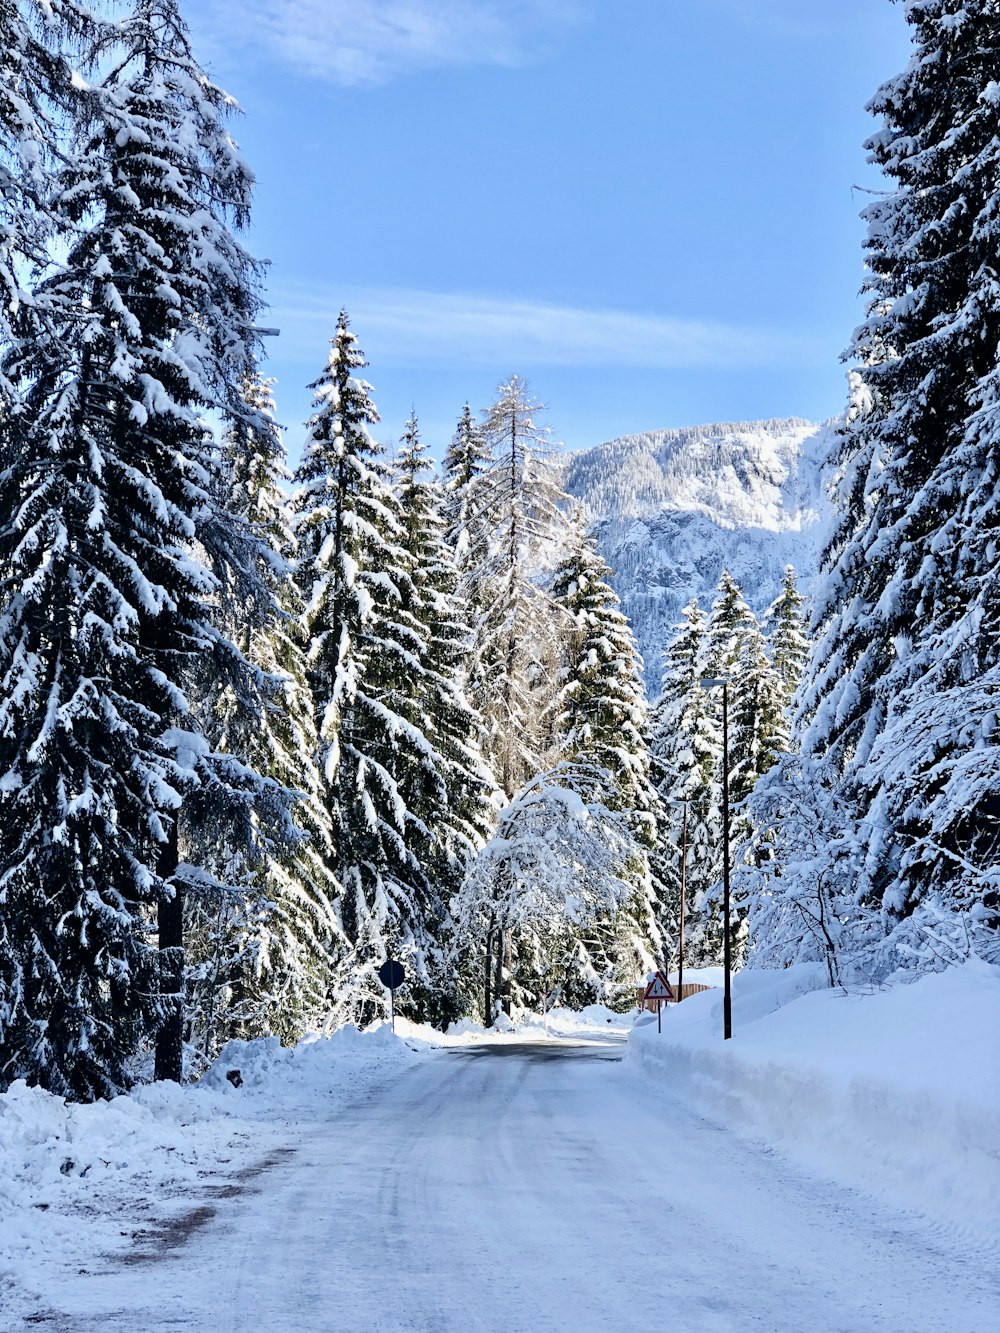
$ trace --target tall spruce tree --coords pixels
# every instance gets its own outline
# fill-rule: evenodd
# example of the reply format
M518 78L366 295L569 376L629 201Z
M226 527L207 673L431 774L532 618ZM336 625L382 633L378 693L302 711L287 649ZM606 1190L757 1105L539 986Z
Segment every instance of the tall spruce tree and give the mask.
M781 682L784 706L788 708L802 681L809 657L810 647L807 631L806 599L798 590L795 569L789 564L784 571L781 591L770 607L765 618L770 660Z
M15 316L22 338L34 313L29 273L34 268L45 267L47 242L59 229L50 198L50 173L72 131L79 97L65 52L102 27L98 16L72 0L54 0L46 5L10 0L0 0L0 345L8 345L13 335L11 320ZM16 388L0 371L0 425L20 408Z
M464 678L470 630L459 594L454 552L445 540L446 492L428 475L430 464L414 413L407 422L396 459L404 548L409 558L414 601L412 608L425 633L418 705L418 723L435 747L444 792L431 791L432 801L423 811L413 848L424 869L434 895L427 927L433 943L428 961L427 1013L435 1022L445 1022L459 1015L459 1006L452 966L445 947L450 901L462 884L470 864L491 834L495 820L495 782L481 752L483 723L464 695Z
M652 771L662 803L660 843L679 890L683 864L685 895L685 952L689 962L714 961L717 943L706 936L705 900L721 873L722 836L721 761L721 732L714 705L701 686L706 648L707 623L696 598L683 609L682 619L663 655L661 689L653 711L651 726Z
M554 753L567 769L565 780L572 788L575 772L592 773L607 809L622 817L634 844L626 874L632 890L614 917L592 917L567 954L574 970L565 980L565 997L571 1002L621 1001L652 965L658 965L665 957L663 930L667 901L676 885L663 883L664 866L657 854L660 802L650 777L647 708L640 655L633 634L610 582L612 573L589 538L577 527L566 555L556 572L552 594L566 624L563 664L559 674Z
M727 569L721 575L711 610L705 646L704 674L717 677L733 677L748 640L760 632L756 617L746 601L740 587Z
M478 480L489 467L491 460L490 453L481 428L467 402L458 421L454 435L445 453L442 468L446 496L443 508L446 540L453 550L459 568L467 567L474 555L474 533L470 528L470 520L477 509Z
M418 1000L432 983L428 967L434 909L433 892L415 847L429 834L422 813L446 801L441 761L421 725L421 701L425 691L426 631L419 617L400 505L382 449L367 429L379 420L368 385L352 373L367 364L342 311L324 371L314 383L314 405L302 461L295 474L300 583L309 648L309 678L320 741L320 763L336 851L335 872L342 887L341 918L352 948L340 971L337 1001L341 1014L365 1021L387 1011L385 991L376 974L389 954L407 960Z
M914 50L907 69L880 89L869 108L882 124L867 146L893 188L866 209L869 311L848 352L855 363L851 407L839 448L838 523L822 560L827 576L815 613L822 634L802 697L801 736L806 760L839 772L837 792L868 832L866 853L858 869L862 903L850 907L861 939L866 913L879 923L880 943L865 945L866 966L877 973L900 966L937 967L972 950L1000 957L1000 908L993 871L998 847L1000 744L995 697L1000 671L1000 603L994 571L999 485L996 449L1000 328L995 181L1000 167L1000 106L995 83L1000 54L1000 12L994 0L913 0L905 6Z
M0 714L0 890L5 906L0 944L0 1067L5 1078L24 1077L73 1098L103 1096L127 1086L131 1058L159 1031L158 1074L178 1078L183 1020L181 911L185 886L204 879L179 822L212 823L232 841L253 843L270 817L282 823L283 794L239 761L211 750L189 701L190 663L215 663L250 696L257 681L213 618L217 581L196 552L213 546L221 559L226 518L217 496L218 458L202 420L207 410L237 416L239 378L253 362L257 269L232 232L247 219L251 178L224 125L230 101L197 67L173 0L141 0L97 54L108 74L81 93L78 142L54 186L53 209L78 229L67 256L36 288L32 304L46 310L43 334L32 318L19 325L5 366L10 379L24 383L26 410L15 422L0 487L0 676L4 688ZM150 947L149 912L159 912L161 957Z
M255 768L300 795L294 812L299 837L270 849L247 869L250 879L247 902L226 915L228 928L220 939L208 941L224 956L207 959L206 980L212 987L225 986L224 1006L210 992L202 1009L221 1013L223 1035L276 1035L288 1044L329 1018L333 965L346 944L335 906L341 890L333 874L333 837L316 760L318 749L300 620L301 602L292 574L295 550L291 511L285 488L290 479L279 429L275 423L271 381L254 376L245 383L244 395L255 420L236 424L226 438L227 510L245 521L261 541L260 577L272 591L274 615L260 622L241 604L228 608L232 635L247 658L270 683L263 711L243 709L231 690L217 703L218 747L249 759Z

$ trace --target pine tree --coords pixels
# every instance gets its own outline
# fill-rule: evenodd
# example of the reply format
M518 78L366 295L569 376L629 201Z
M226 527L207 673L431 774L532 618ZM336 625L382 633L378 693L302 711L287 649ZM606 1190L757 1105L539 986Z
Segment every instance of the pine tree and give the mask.
M664 651L660 693L653 712L651 734L653 772L662 804L660 840L663 851L679 887L683 862L685 889L685 955L691 963L714 961L717 950L704 909L706 898L721 874L722 834L721 767L721 732L714 703L701 687L708 629L696 598L686 606L673 638Z
M557 707L555 755L569 769L568 784L580 770L593 774L608 810L622 815L634 843L629 872L632 892L614 919L591 919L588 933L579 935L571 961L585 979L567 977L565 995L572 1002L619 1001L631 992L634 982L665 957L660 924L664 915L660 902L668 887L655 879L659 801L651 780L647 735L648 717L641 663L635 639L610 582L612 573L579 526L556 574L551 594L567 625Z
M789 706L803 678L810 651L805 610L806 598L798 591L794 566L788 565L784 572L781 592L771 605L765 618L768 629L768 643L770 660L781 682L785 708Z
M196 844L180 827L213 824L230 843L249 843L282 823L283 794L237 760L211 751L188 699L192 662L218 665L250 696L256 681L214 620L215 579L196 553L212 547L221 560L228 520L216 497L217 457L202 420L208 410L232 418L240 376L252 363L257 270L231 231L247 218L251 180L223 124L231 102L197 68L173 0L140 0L133 14L111 29L116 48L99 51L107 75L82 95L77 150L54 183L52 210L77 228L66 259L38 284L30 305L45 312L43 325L18 310L5 367L8 379L25 383L25 411L11 424L0 490L0 771L0 897L4 906L0 939L0 1067L4 1078L22 1077L77 1099L108 1095L128 1085L132 1058L159 1031L158 1073L179 1077L182 1024L182 908L185 887L205 879ZM153 950L148 927L153 911L159 918L161 957Z
M264 543L261 577L271 589L276 612L263 624L245 616L245 607L231 608L232 634L247 658L272 684L263 713L241 709L230 690L219 703L217 746L249 760L257 770L300 794L294 815L300 836L288 845L270 850L259 864L248 866L251 888L246 905L236 911L223 938L215 942L207 971L214 986L224 979L228 993L223 1015L225 1034L251 1037L275 1034L288 1044L323 1024L329 1014L333 961L346 943L335 909L340 890L332 873L333 839L315 758L318 748L300 626L301 603L291 572L295 546L290 507L284 488L290 479L274 414L271 381L254 376L243 387L256 424L238 423L226 438L228 510L245 521ZM218 949L226 956L220 978Z
M482 434L489 452L489 467L473 476L466 493L465 527L459 543L460 593L473 619L465 687L470 700L484 720L484 752L502 794L511 803L525 782L542 770L552 741L551 727L554 680L559 663L559 638L553 604L545 586L551 582L551 561L567 531L562 494L549 461L551 450L547 430L535 424L542 405L530 398L523 380L516 376L499 386L497 400L484 414ZM491 950L497 948L495 994L509 1012L512 940L494 909L488 909L493 925L486 937L486 977L492 976ZM492 1002L486 1003L487 1020L492 1021ZM509 886L500 896L509 901Z
M467 568L476 543L469 523L477 509L479 478L489 469L491 458L487 444L467 402L459 419L454 436L445 453L443 468L446 496L443 512L446 540L453 550L459 568Z
M45 244L58 228L49 197L49 170L64 146L66 121L72 127L77 97L65 49L101 27L98 17L70 0L54 0L43 13L41 6L20 4L18 0L0 0L0 345L9 344L13 335L10 318L16 314L22 337L33 311L27 272L46 261ZM0 374L0 424L18 408L18 397L13 385Z
M414 413L406 424L396 462L404 548L407 552L414 596L413 611L424 631L424 649L418 706L418 723L434 746L444 786L442 796L420 812L422 828L412 846L433 888L432 918L427 923L433 943L428 963L427 1009L433 1020L443 1024L459 1015L452 967L444 943L451 899L460 888L471 862L492 833L495 816L493 797L495 783L481 752L482 722L465 697L463 684L470 631L459 594L454 555L444 536L446 497L439 485L425 475L431 467Z
M757 627L744 638L735 668L730 696L730 796L733 804L738 805L750 795L759 779L787 749L787 729L784 716L784 685L766 654L764 637Z
M867 913L880 924L881 944L866 946L867 966L876 974L903 966L938 967L973 950L997 958L1000 910L991 867L996 860L1000 740L995 703L1000 617L994 568L999 507L996 437L1000 328L996 257L998 234L995 182L1000 165L1000 101L996 96L1000 16L994 0L915 0L905 9L915 49L907 69L882 87L869 107L882 124L867 146L893 188L866 209L869 314L852 341L852 400L839 451L838 522L823 559L827 577L815 616L823 631L802 696L800 731L805 760L839 772L838 794L867 834L861 903L851 909L860 939Z
M534 421L544 406L529 396L525 382L515 375L499 387L497 399L486 412L482 432L491 452L491 465L481 476L471 522L475 533L470 552L470 601L479 611L471 648L470 697L486 723L485 750L502 790L510 800L527 779L542 768L551 737L547 729L554 675L558 665L558 638L551 601L542 585L545 564L569 530L562 504L565 500L548 461L551 450L548 432Z
M743 597L742 591L727 569L720 577L715 600L712 605L705 650L705 676L733 677L748 640L760 632L755 616Z
M309 642L309 679L320 742L320 765L336 851L335 873L342 887L341 918L353 950L341 970L337 1002L342 1014L364 1021L387 1011L385 992L377 977L378 966L390 954L407 961L418 991L431 983L426 961L432 944L427 925L434 915L432 889L413 846L428 833L420 812L444 801L446 793L439 757L419 724L427 637L418 616L401 512L388 467L368 428L379 420L369 385L352 374L366 364L342 311L325 370L313 384L314 400L302 462L297 470L296 525L301 554L297 575L305 604L304 622Z

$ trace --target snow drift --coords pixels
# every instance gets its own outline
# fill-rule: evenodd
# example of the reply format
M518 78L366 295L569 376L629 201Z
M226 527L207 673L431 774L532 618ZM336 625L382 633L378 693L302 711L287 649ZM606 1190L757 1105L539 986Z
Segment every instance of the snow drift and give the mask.
M978 1241L1000 1232L1000 969L975 960L962 967L858 994L828 989L821 965L801 964L782 971L747 970L734 978L733 1040L722 1042L722 991L704 992L668 1009L659 1037L653 1017L640 1018L630 1037L626 1062L644 1076L660 1081L707 1116L738 1132L774 1143L813 1171L934 1219L937 1224Z

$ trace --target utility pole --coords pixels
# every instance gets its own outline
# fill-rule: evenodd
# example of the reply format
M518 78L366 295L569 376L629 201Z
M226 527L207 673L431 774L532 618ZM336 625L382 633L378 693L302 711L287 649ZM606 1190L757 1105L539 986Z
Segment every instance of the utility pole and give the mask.
M683 804L681 882L680 893L679 950L678 961L678 984L677 1003L681 1002L683 995L684 938L685 924L686 874L687 835L688 821L688 803L686 799Z

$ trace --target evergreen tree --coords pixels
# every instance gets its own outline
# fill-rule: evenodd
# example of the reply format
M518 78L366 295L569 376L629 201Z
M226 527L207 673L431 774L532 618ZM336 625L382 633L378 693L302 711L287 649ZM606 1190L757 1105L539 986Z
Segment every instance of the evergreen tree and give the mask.
M127 1086L131 1059L159 1029L158 1073L179 1077L182 1024L182 909L184 888L206 878L180 822L214 826L232 843L253 843L272 819L282 825L283 793L236 759L212 751L189 701L190 662L206 662L253 695L256 679L215 622L216 580L196 552L213 548L221 560L227 519L217 499L218 459L202 420L207 411L236 416L239 378L252 364L257 270L232 233L247 218L251 179L223 124L230 100L197 68L173 0L140 0L133 13L110 31L116 46L96 52L107 74L82 94L78 145L54 184L53 210L78 228L66 259L39 284L31 304L45 310L44 326L18 311L5 368L9 380L25 383L25 411L10 425L6 466L0 477L0 679L4 683L0 715L0 893L4 907L0 932L0 1066L4 1078L24 1077L64 1095L89 1099ZM150 947L149 916L158 912L161 958Z
M683 857L685 888L685 956L693 963L714 961L717 943L706 929L705 901L721 874L722 836L721 766L721 733L714 704L701 687L708 627L696 598L683 609L683 617L663 655L661 690L653 712L651 734L653 773L662 804L660 839L663 852L679 888Z
M406 424L397 458L403 546L408 555L414 596L413 611L423 628L424 644L418 714L419 725L434 745L444 786L442 800L432 791L433 802L421 812L421 828L412 846L433 888L432 916L427 925L433 944L429 960L428 1012L436 1022L447 1022L459 1015L451 963L443 946L449 916L448 905L462 883L471 862L490 836L496 816L492 797L496 785L481 752L482 722L465 697L463 685L470 629L463 615L453 552L443 537L446 498L439 485L425 475L430 466L414 414Z
M1000 672L1000 605L994 571L999 506L996 428L999 379L1000 301L996 272L998 233L995 180L1000 169L1000 104L995 93L1000 52L1000 12L993 0L914 0L905 8L915 50L905 71L882 87L869 107L882 124L867 146L893 188L866 209L869 313L853 339L852 403L839 448L838 523L822 560L827 576L815 614L822 633L801 698L800 732L806 762L840 773L836 793L867 833L861 903L851 909L860 936L868 913L880 924L881 944L866 946L867 965L876 975L900 966L937 967L972 950L997 958L1000 914L993 872L998 844L997 781L1000 751L995 694Z
M217 746L247 758L257 769L300 795L294 815L300 835L287 845L269 849L260 863L247 866L251 888L247 903L228 919L229 930L214 945L206 972L213 987L225 981L226 1001L221 1014L224 1035L260 1036L274 1033L290 1044L309 1029L322 1026L329 1013L333 962L345 942L335 907L340 890L330 868L334 858L332 833L315 759L318 749L300 625L301 604L291 571L296 546L284 487L289 480L269 382L256 376L245 382L244 395L256 424L238 423L226 438L228 510L245 521L264 543L261 577L271 589L275 612L266 623L257 622L242 606L231 608L232 633L246 657L272 683L263 713L241 709L231 690L219 702ZM213 996L202 1008L220 1009ZM217 950L225 957L221 970Z
M724 570L720 578L715 599L712 605L705 650L704 675L729 678L735 675L741 657L745 654L747 642L760 633L755 615L743 597L742 591L728 570Z
M486 723L485 752L509 801L528 778L541 769L552 737L547 728L559 647L552 602L543 586L545 562L564 539L569 527L561 503L565 501L549 462L551 447L547 430L536 425L535 418L544 406L529 396L525 382L516 375L499 387L497 400L485 413L483 435L490 449L491 465L480 477L472 524L475 535L469 553L471 602L478 611L471 648L470 697Z
M312 386L315 400L302 461L297 471L296 522L301 554L297 575L305 604L304 621L309 642L309 679L320 742L320 765L336 851L335 874L342 887L341 918L353 950L341 970L337 1002L341 1013L363 1021L387 1011L384 986L377 979L378 968L389 954L407 961L418 994L432 983L427 960L432 944L428 923L435 917L432 890L414 847L429 834L421 813L444 802L446 794L440 759L421 726L421 699L425 697L426 632L419 618L401 510L383 454L367 429L378 420L369 385L352 374L366 364L342 311L325 370Z
M807 619L804 608L806 600L798 590L794 566L788 565L784 572L781 592L769 608L766 619L770 660L781 682L784 704L787 709L802 681L809 656L810 646L807 634Z
M32 267L45 267L47 240L59 227L49 199L49 172L65 144L67 122L72 127L78 98L65 50L100 28L100 19L71 0L54 0L47 6L11 0L0 0L0 347L12 341L14 316L23 338L31 318L41 318L33 308L33 298L27 276ZM0 427L20 406L15 388L0 371Z
M659 801L651 779L647 736L648 714L639 655L633 634L610 583L611 571L579 527L556 574L551 594L567 625L556 717L556 755L574 771L587 770L594 774L608 810L621 814L634 844L627 873L632 891L614 918L591 918L588 931L579 935L570 956L576 975L567 977L564 996L572 1002L619 1001L631 992L634 982L665 957L660 926L664 915L660 902L668 887L655 878Z
M476 534L470 528L470 521L478 509L478 479L489 469L491 457L481 429L472 414L470 405L466 403L443 461L443 472L446 495L443 511L446 540L453 550L458 566L463 569L469 565Z
M730 800L736 806L750 795L761 775L769 770L780 754L787 751L787 728L784 715L784 684L768 658L763 635L755 625L745 636L735 667L730 692Z

